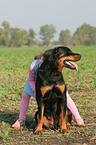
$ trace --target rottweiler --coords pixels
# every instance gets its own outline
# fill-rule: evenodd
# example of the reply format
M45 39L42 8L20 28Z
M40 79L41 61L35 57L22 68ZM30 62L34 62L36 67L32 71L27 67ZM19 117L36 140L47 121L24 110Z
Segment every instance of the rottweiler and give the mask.
M37 126L35 130L35 133L41 134L43 125L46 127L53 127L57 129L60 125L61 127L61 132L63 133L67 131L67 129L68 127L69 129L72 118L72 114L68 108L67 110L67 100L66 93L67 89L65 83L62 73L63 66L71 69L76 69L76 64L71 62L80 60L81 56L80 54L74 53L68 48L63 46L60 46L53 49L46 50L43 56L44 58L44 60L37 72L36 87L36 99L38 107L38 110L35 115L35 118L37 122Z

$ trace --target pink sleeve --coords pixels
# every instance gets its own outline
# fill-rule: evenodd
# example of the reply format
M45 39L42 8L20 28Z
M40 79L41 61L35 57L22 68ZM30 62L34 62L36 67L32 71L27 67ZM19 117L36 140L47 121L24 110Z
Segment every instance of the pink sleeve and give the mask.
M35 74L32 63L30 66L29 73L29 84L33 91L35 88Z

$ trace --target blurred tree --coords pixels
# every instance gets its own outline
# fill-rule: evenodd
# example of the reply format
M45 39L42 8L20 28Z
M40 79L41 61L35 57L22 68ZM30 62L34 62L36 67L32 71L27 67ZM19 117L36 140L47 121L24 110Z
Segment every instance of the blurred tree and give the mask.
M92 27L92 29L90 33L90 41L91 45L96 45L96 27Z
M3 39L3 35L4 33L1 27L0 29L0 46L1 46L3 42L2 43Z
M10 25L7 21L3 21L2 24L3 30L2 41L2 45L7 46L8 46L9 42L10 30Z
M60 44L65 45L66 45L66 46L70 44L71 38L71 34L70 30L66 29L65 32L63 29L60 33L59 36L59 40Z
M81 27L77 28L77 29L73 36L74 37L75 45L78 45L76 46L81 45L96 45L96 27L93 27L87 24L83 24Z
M75 32L73 37L74 37L75 46L76 44L77 46L80 45L84 45L84 39L83 32L81 28L77 28L76 32Z
M27 32L28 31L17 28L11 28L10 35L10 42L9 46L14 47L19 47L23 45L26 38Z
M33 29L29 29L28 33L26 30L25 30L17 28L10 28L10 24L6 21L3 21L2 24L2 28L0 28L0 46L9 46L18 47L24 45L26 40L26 45L33 46L31 45L38 44L36 45L40 44L41 46L42 42L43 42L44 45L48 45L50 44L52 39L53 39L54 35L56 32L55 27L51 24L52 25L47 25L47 24L41 27L40 28L39 35L40 33L40 39L43 41L41 42L40 43L37 39L36 41L36 35L37 35ZM66 45L72 44L77 45L96 45L96 27L91 26L87 24L83 24L81 27L77 28L76 32L74 33L72 39L71 36L70 30L62 30L59 35L59 43L58 41L54 41L53 44L55 45L61 43L59 44Z
M55 45L59 45L59 41L53 41L52 44Z
M49 45L50 44L52 39L53 39L54 35L56 32L55 28L52 24L48 25L47 24L41 27L40 28L39 34L41 35L40 39L42 40L44 45Z
M28 46L30 46L34 45L36 37L36 35L37 35L33 29L29 29L29 30L27 38L28 42Z

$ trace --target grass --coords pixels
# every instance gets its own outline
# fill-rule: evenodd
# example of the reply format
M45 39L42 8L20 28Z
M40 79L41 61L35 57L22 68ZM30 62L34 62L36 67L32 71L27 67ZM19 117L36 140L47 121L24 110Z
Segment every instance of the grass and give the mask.
M77 143L83 144L85 143L94 145L96 140L96 134L95 130L96 126L96 75L96 48L95 46L92 46L88 47L71 47L72 51L79 53L82 55L82 59L78 62L77 62L79 69L78 73L69 69L64 68L62 72L63 72L64 78L67 85L68 91L70 95L74 101L75 102L80 114L84 119L86 126L84 127L80 127L74 126L77 124L76 123L73 116L73 125L69 132L62 135L59 131L59 129L56 131L51 130L43 129L43 135L34 135L33 131L36 125L34 120L34 116L37 106L35 99L31 97L30 103L26 118L26 125L25 127L18 130L13 129L11 126L16 120L18 117L22 95L22 92L28 77L29 69L31 63L34 59L35 55L42 52L48 48L43 47L39 47L35 48L36 47L28 48L0 48L0 144L4 145L7 144L42 144L46 145L57 144L63 144L67 145Z

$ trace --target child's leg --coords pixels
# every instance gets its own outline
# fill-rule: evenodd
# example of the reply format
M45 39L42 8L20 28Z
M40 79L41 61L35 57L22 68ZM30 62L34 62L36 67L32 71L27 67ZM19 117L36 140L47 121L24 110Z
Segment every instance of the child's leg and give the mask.
M23 92L22 98L21 102L20 109L19 119L21 120L25 120L27 109L28 111L29 104L29 100L31 96Z
M74 102L69 95L67 91L66 96L67 94L67 106L70 110L74 116L75 118L76 119L81 118L78 111L76 106Z
M30 96L23 92L21 103L20 108L20 110L19 119L11 126L15 128L20 128L20 126L24 126L25 125L25 121L26 113L28 109L29 104L29 100L31 96Z
M67 106L70 110L74 116L76 121L77 121L77 125L81 125L85 126L85 125L83 121L83 120L79 114L78 110L74 102L69 95L67 91L66 96L67 94Z

